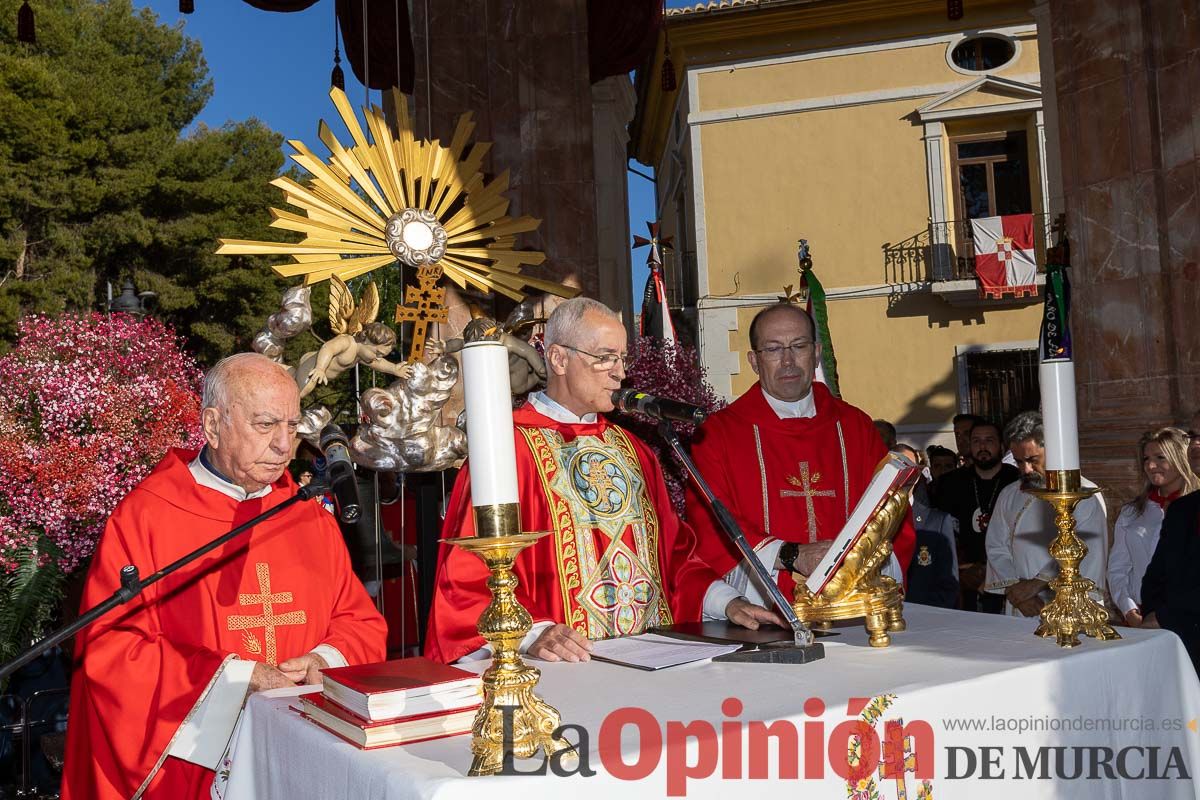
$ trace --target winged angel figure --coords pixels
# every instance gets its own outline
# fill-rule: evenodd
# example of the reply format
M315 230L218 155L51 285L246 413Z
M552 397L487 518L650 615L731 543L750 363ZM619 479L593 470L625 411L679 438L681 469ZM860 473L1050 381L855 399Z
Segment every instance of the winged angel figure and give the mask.
M336 335L319 349L305 354L297 364L295 375L301 398L305 397L318 385L326 384L356 364L362 364L378 372L392 375L402 379L409 375L411 368L408 364L399 364L388 361L386 357L395 347L397 340L395 332L383 323L376 321L380 305L379 294L374 282L369 283L360 300L356 303L350 290L338 277L332 275L330 284L329 319L331 328Z

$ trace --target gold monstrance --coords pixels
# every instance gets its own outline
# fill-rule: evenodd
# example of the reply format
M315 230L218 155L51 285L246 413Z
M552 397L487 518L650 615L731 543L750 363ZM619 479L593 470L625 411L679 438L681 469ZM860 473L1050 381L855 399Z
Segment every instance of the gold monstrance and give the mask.
M488 181L481 168L491 144L478 141L467 148L475 126L469 113L460 116L449 145L416 138L404 95L392 89L397 118L395 135L379 106L364 109L367 131L363 130L343 91L334 87L329 93L354 143L345 147L322 120L317 134L332 155L324 162L299 140L290 140L292 159L312 176L306 185L282 175L271 183L283 191L285 201L304 213L271 208L272 226L301 233L305 237L296 243L220 239L219 255L289 255L294 262L273 267L284 277L302 277L308 285L336 276L345 281L398 262L422 271L418 302L398 307L396 321L413 321L422 334L430 322L445 321L444 288L439 295L432 284L445 275L461 288L501 294L519 302L530 289L573 298L579 289L522 274L522 266L544 263L544 252L514 249L517 234L535 231L541 221L530 216L507 217L509 177L506 170ZM424 336L414 336L408 361L421 359Z

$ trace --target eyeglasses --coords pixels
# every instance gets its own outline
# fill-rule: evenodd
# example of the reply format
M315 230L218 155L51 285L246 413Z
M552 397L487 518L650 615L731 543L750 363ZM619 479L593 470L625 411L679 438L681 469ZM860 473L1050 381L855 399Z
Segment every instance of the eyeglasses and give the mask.
M1186 434L1188 439L1191 443L1195 443L1200 442L1200 432L1189 430Z
M629 356L617 353L594 354L568 345L562 345L565 349L573 351L579 354L588 356L596 360L590 367L597 372L611 370L620 364L623 370L627 371L631 360Z
M767 361L777 361L782 359L785 352L791 353L795 358L799 358L808 348L812 347L813 342L809 341L804 341L785 346L774 345L758 349L754 351Z

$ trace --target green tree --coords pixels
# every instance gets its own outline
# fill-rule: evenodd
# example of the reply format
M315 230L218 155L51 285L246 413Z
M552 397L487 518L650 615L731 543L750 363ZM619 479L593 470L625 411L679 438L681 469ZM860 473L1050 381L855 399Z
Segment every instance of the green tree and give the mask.
M267 206L279 201L278 191L268 185L282 167L282 137L254 119L214 129L201 126L183 135L211 95L212 86L199 44L184 35L181 28L161 25L150 10L134 11L129 0L43 0L36 4L37 45L16 42L15 21L20 0L0 0L0 353L13 342L16 320L24 313L96 308L103 303L105 282L134 277L140 288L159 293L152 311L178 329L203 363L245 348L265 317L275 309L285 282L274 276L265 259L215 257L216 237L283 239L268 223Z

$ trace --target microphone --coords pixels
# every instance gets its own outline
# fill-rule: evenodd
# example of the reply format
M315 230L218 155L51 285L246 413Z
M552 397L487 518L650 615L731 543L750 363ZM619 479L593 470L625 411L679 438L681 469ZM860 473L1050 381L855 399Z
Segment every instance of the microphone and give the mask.
M322 429L319 440L319 447L326 459L326 478L333 491L341 522L349 524L357 522L362 514L353 467L349 454L349 443L345 433L336 424L330 423Z
M669 399L661 398L630 388L617 390L613 393L612 400L615 406L623 412L636 412L660 420L672 420L699 425L704 422L708 414L707 410L699 406Z

